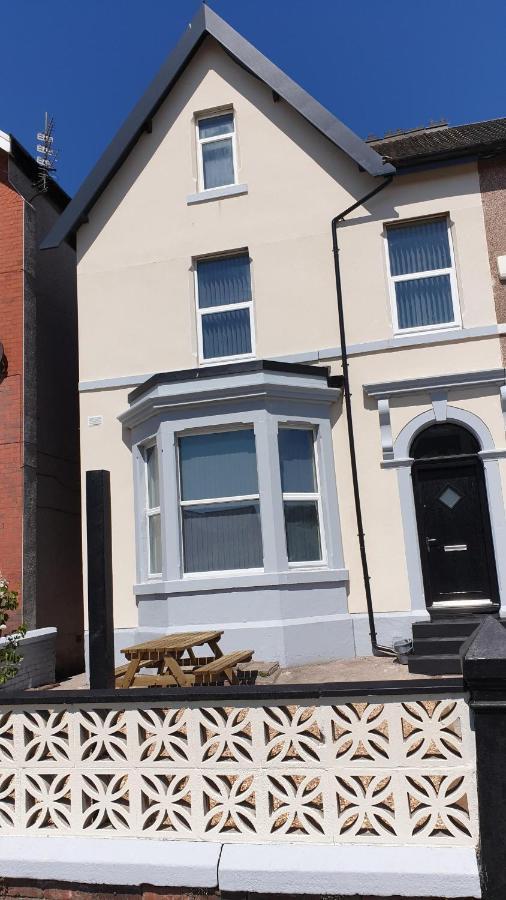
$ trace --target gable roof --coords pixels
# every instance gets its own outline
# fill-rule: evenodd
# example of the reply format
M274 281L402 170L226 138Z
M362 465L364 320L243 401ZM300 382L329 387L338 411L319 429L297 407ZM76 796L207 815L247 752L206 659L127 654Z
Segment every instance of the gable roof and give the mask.
M397 132L381 138L370 139L368 143L379 153L399 168L408 167L452 159L496 154L506 151L506 117L456 126L452 126L442 123L406 132Z
M120 167L143 132L150 129L151 120L168 95L172 87L207 35L213 37L234 60L261 80L302 115L311 124L371 175L386 175L396 170L392 165L383 161L380 155L319 103L207 6L203 5L199 10L141 99L134 108L90 173L65 211L55 224L41 245L43 250L57 247L62 241L71 239L104 189Z

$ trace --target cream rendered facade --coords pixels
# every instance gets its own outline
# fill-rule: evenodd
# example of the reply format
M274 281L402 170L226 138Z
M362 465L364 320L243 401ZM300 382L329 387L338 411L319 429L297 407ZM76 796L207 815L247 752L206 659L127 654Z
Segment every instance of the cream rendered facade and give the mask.
M136 542L132 433L128 393L154 374L198 368L194 260L207 255L247 249L251 262L257 358L328 366L333 376L342 373L330 225L332 218L379 183L330 142L289 105L227 55L215 40L207 36L152 120L150 131L144 133L91 209L87 222L77 230L82 470L107 469L111 472L115 627L118 648L150 635L201 625L224 626L230 647L254 647L257 658L276 658L287 665L339 656L365 655L370 648L350 470L347 430L341 402L335 390L330 416L337 497L337 525L331 537L343 543L321 607L311 599L320 588L303 569L296 587L306 584L290 608L290 593L280 596L282 578L266 589L232 574L226 583L172 594L167 578L158 584L140 581ZM435 419L461 421L477 435L484 453L501 602L506 605L506 573L502 572L506 451L501 393L501 349L492 288L477 166L473 161L414 174L399 174L385 190L348 218L338 231L358 463L372 590L380 644L410 631L411 621L426 617L404 444L418 427ZM448 215L455 256L461 326L399 337L394 335L384 234L389 223L442 214ZM245 189L236 195L199 201L195 121L199 113L233 108L236 131L237 182ZM161 510L164 517L178 517L177 508Z

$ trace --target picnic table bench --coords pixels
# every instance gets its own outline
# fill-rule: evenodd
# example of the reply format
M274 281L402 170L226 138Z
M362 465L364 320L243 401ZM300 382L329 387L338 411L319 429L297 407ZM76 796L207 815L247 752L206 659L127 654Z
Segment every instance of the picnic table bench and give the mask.
M251 661L253 650L245 650L224 654L218 644L223 631L204 631L169 634L157 639L128 647L122 650L128 661L115 670L116 686L124 688L133 686L137 687L174 686L187 687L196 684L211 684L226 680L231 684L238 683L236 667L239 663ZM194 650L207 644L212 655L204 656L197 656ZM140 669L154 669L154 672L141 673Z

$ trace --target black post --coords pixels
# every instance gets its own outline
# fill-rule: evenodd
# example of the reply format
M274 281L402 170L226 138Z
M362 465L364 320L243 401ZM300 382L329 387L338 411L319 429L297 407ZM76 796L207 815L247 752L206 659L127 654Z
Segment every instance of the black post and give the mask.
M90 689L114 688L114 639L112 570L110 472L103 470L86 472L87 553L88 573L89 658Z
M480 835L480 868L483 900L505 900L506 896L506 664L506 630L496 617L487 616L479 627L462 648L463 674L465 685L470 694L469 702L474 715L477 756L477 781Z

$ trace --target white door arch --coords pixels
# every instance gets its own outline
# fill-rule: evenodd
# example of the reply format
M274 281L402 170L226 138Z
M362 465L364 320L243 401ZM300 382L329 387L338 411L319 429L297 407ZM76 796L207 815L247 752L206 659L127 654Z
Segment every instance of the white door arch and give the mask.
M436 422L435 410L431 409L416 416L405 425L393 443L393 458L389 463L389 467L397 467L401 510L405 544L405 549L411 604L411 609L419 613L421 617L427 617L427 613L419 545L415 505L411 473L413 460L410 456L410 448L415 437L426 427ZM491 433L487 426L479 416L466 410L447 405L445 421L463 425L476 436L481 448L478 455L482 458L486 484L501 606L501 614L506 616L506 528L506 522L498 458Z

